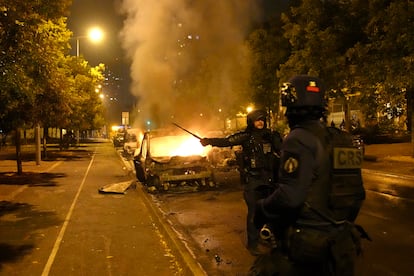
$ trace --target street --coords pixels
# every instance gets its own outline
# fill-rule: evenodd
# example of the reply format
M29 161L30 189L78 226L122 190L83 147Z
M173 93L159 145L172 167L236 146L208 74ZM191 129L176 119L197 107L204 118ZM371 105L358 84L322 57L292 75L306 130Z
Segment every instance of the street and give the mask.
M178 222L183 232L194 241L199 259L210 275L226 275L231 274L242 275L248 270L253 259L244 247L244 225L246 211L242 197L241 191L237 189L237 178L233 178L233 184L225 187L216 192L207 192L202 194L174 195L169 194L153 196L161 202L160 207L167 213L169 218ZM364 275L412 275L411 261L414 254L414 236L412 232L414 228L414 216L412 212L414 205L412 185L414 178L407 179L384 175L379 175L371 171L365 170L363 174L367 192L367 198L356 222L364 227L374 241L363 241L364 255L362 259ZM222 262L216 262L214 256L219 255Z
M0 182L0 275L89 275L93 274L112 275L245 275L254 259L244 247L246 206L243 199L237 170L215 172L219 187L213 191L147 194L140 184L133 185L123 194L99 193L98 188L111 183L135 182L130 161L121 159L111 143L105 142L84 145L70 153L67 157L54 159L40 176L26 185L6 184L3 175ZM364 241L364 275L411 275L411 261L414 254L413 216L413 176L402 176L377 170L380 163L367 164L362 173L368 195L358 220L372 238L372 242ZM5 168L0 160L0 169L4 172ZM403 163L409 168L410 164Z
M412 185L414 178L408 178L379 175L375 173L365 172L364 179L367 191L367 197L360 215L358 221L369 233L374 242L365 242L366 247L364 261L365 270L368 275L412 275L412 262L414 254L414 235L412 229L414 229L414 214L412 211L414 207L414 191Z
M184 257L177 253L177 246L171 248L169 239L140 189L129 189L126 194L102 194L97 191L101 186L112 183L131 181L131 177L111 144L107 142L92 144L80 148L73 152L73 156L57 162L55 166L37 182L29 185L17 186L13 196L1 201L0 236L1 255L0 260L0 275L184 275L188 274L190 262L183 262ZM4 193L0 196L7 197Z

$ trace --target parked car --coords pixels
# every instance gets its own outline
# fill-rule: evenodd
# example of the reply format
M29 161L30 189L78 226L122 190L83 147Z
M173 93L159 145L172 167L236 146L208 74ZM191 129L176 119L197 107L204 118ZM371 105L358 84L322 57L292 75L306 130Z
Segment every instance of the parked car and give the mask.
M124 132L118 132L114 135L113 140L114 147L123 147L124 144L125 134Z
M196 191L205 188L211 188L216 186L213 170L211 165L207 158L207 152L205 148L201 146L199 140L190 135L184 134L180 135L162 134L154 132L146 132L143 137L140 148L134 156L134 165L137 179L147 187L149 191L166 191L172 189L184 190L188 189Z
M133 156L134 153L138 147L138 139L136 134L134 133L127 133L123 145L123 152L125 156L129 157Z

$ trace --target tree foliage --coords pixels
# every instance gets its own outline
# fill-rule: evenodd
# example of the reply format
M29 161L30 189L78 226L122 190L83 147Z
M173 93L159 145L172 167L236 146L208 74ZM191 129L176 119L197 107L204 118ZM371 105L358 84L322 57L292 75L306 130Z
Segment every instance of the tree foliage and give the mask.
M66 20L64 16L68 14L68 8L72 1L68 0L51 2L47 0L27 1L20 0L10 1L0 0L0 129L7 133L13 130L18 134L20 128L33 126L39 124L46 128L51 127L85 129L99 128L103 123L102 117L103 115L102 104L95 90L98 83L103 82L103 65L92 69L83 58L68 56L72 34L66 27ZM20 141L16 139L17 153ZM18 160L18 172L22 172Z
M259 106L277 114L279 109L279 99L277 91L279 80L276 73L279 68L279 65L285 62L290 52L290 47L287 40L283 37L283 33L281 31L281 23L278 18L274 18L269 22L267 22L260 27L254 30L250 35L248 40L252 54L252 66L250 80L250 85L253 92L253 101Z
M82 126L87 128L96 126L90 121L100 121L90 114L97 114L102 111L101 103L95 91L97 84L103 81L102 73L105 67L91 68L83 58L68 56L72 34L67 28L65 14L67 14L70 1L60 1L53 4L48 1L19 1L0 3L0 71L2 75L0 93L0 126L5 132L16 128L40 123L45 127L78 128ZM89 116L80 116L81 113L89 113ZM79 122L81 117L85 118L85 122ZM86 84L79 84L79 82L86 82Z
M359 107L367 124L373 123L382 128L412 129L411 125L414 121L413 107L414 103L413 67L414 57L414 2L407 0L387 0L383 1L373 0L291 0L289 8L280 15L281 24L276 21L268 22L269 28L258 27L249 37L249 41L255 62L252 70L251 87L253 96L256 102L272 103L270 90L276 92L274 98L277 102L277 89L281 82L287 81L291 77L298 74L309 74L321 77L326 82L329 98L346 106L351 103ZM289 44L282 47L284 39Z

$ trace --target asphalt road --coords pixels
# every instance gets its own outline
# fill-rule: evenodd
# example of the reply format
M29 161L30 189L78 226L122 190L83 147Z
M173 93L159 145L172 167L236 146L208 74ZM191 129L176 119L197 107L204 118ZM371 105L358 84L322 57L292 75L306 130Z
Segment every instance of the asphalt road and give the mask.
M136 183L110 143L97 143L81 147L53 161L54 165L49 167L49 171L37 174L36 180L29 184L10 185L3 173L1 180L0 207L0 275L184 275L198 274L202 269L169 237L170 233L164 229L146 195L141 189L128 189L125 194L98 193L98 189L104 185L127 182Z
M215 174L220 184L218 190L199 193L166 193L153 195L153 201L162 209L167 220L190 246L192 251L209 275L245 275L254 260L244 247L245 241L245 220L246 210L236 170ZM372 242L363 240L364 254L360 260L361 268L363 275L396 275L407 276L412 275L412 262L414 254L414 236L412 232L414 217L412 210L414 209L414 178L410 173L413 169L413 162L401 162L407 158L399 156L390 157L381 151L377 156L379 162L366 162L363 171L364 182L367 192L367 198L358 218L357 222L362 225L372 238ZM394 150L394 154L404 149ZM375 151L382 149L376 147ZM408 155L408 150L403 152ZM396 147L399 145L390 145Z
M28 163L24 163L24 169L34 171L24 182L15 177L11 177L10 166L0 159L0 275L90 275L94 274L107 275L245 275L254 259L244 247L246 208L243 199L237 171L217 172L218 188L213 191L152 194L146 193L138 182L136 189L129 188L125 194L98 193L98 189L105 185L135 181L131 171L131 163L122 161L110 143L87 144L79 148L57 156L39 166ZM411 264L414 253L413 218L413 176L402 177L400 173L413 171L413 163L402 163L381 154L379 162L368 164L363 173L368 196L358 220L373 238L373 242L364 242L365 251L363 260L365 275L411 275Z

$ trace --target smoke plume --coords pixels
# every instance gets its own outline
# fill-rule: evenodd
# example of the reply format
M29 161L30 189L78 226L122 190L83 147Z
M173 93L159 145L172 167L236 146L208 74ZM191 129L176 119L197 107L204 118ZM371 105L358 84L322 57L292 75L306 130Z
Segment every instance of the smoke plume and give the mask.
M132 81L131 92L138 97L137 111L140 115L139 121L150 120L160 127L174 120L180 121L202 117L206 121L222 112L224 116L236 111L246 99L249 70L249 52L245 43L246 35L252 23L258 16L257 0L221 0L122 0L122 12L126 18L121 35L123 46L131 60L131 77Z

